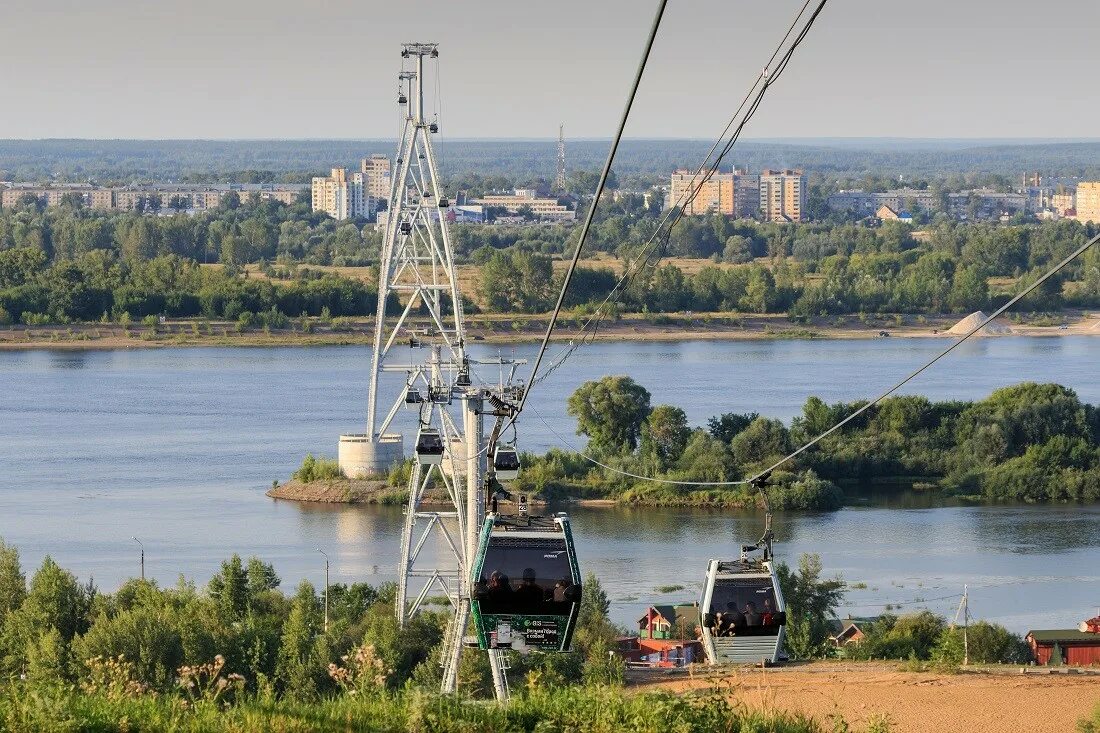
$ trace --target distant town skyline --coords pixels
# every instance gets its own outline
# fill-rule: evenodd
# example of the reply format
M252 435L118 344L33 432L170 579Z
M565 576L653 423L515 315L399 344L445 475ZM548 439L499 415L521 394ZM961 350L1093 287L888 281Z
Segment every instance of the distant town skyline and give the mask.
M474 6L423 0L364 4L338 0L308 4L286 0L193 1L184 6L113 0L75 7L62 0L42 0L5 9L0 30L0 65L8 71L0 138L78 138L337 139L392 138L398 133L397 81L400 42L425 39L441 44L442 129L447 138L553 138L563 120L567 138L607 138L614 127L656 3L563 0L550 6L483 0ZM745 134L753 139L832 137L1074 139L1094 136L1100 100L1088 92L1100 55L1090 36L1100 24L1100 3L1070 0L1051 6L928 0L918 5L834 0L829 5ZM710 138L718 133L802 3L798 0L765 3L671 0L627 133L634 138Z

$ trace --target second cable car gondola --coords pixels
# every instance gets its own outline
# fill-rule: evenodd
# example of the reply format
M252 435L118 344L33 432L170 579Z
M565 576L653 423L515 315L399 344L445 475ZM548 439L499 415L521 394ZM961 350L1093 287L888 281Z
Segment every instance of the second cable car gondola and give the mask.
M438 429L424 427L418 431L415 448L415 454L419 463L423 465L437 465L442 463L444 454L444 443Z
M519 474L521 466L518 453L515 447L511 445L499 445L494 452L493 462L494 472L497 479L502 480L513 480L517 478Z
M713 559L709 561L700 604L703 616L702 641L707 659L712 664L737 663L744 664L775 663L780 660L786 623L785 604L771 557L752 557L747 554L757 546L743 547L740 559L731 561Z
M551 517L505 516L490 512L483 527L474 573L475 583L472 608L479 646L483 649L513 648L517 650L568 651L579 613L581 594L581 581L568 517L562 513Z

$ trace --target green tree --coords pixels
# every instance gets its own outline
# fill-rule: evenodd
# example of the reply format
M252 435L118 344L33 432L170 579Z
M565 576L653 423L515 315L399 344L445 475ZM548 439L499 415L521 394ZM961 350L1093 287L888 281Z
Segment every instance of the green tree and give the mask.
M313 586L305 580L300 585L282 630L275 677L281 684L285 694L298 699L310 699L318 693L318 680L329 660L318 658L316 638L320 631L320 621L316 596Z
M653 408L643 423L641 440L643 453L651 453L661 466L666 466L678 460L686 447L691 431L687 423L686 413L680 408L669 405L659 405Z
M0 629L2 629L5 618L20 607L26 597L26 578L21 568L18 550L14 547L6 545L0 538Z
M568 398L567 412L578 420L578 433L587 436L593 449L608 454L619 454L634 450L637 446L643 423L650 412L650 393L627 376L607 376L595 381L585 382Z
M230 559L223 562L219 573L210 579L207 589L210 597L214 599L220 611L227 620L240 620L247 611L250 598L249 591L249 576L239 555L234 553Z
M791 444L789 432L780 420L758 417L734 437L731 444L734 459L739 466L754 464L780 458L790 452Z
M820 558L817 554L804 554L800 557L798 571L793 573L785 563L777 565L777 574L786 606L787 620L787 649L794 657L806 659L818 657L826 652L829 635L828 621L835 616L836 608L844 597L845 584L839 577L829 580L821 579L822 566Z

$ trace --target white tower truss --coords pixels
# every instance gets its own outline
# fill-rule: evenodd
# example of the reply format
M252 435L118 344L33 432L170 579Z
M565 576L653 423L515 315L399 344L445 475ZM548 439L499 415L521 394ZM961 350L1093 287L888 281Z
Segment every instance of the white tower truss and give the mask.
M441 189L432 137L439 125L425 116L425 59L439 58L435 43L407 43L402 45L403 64L412 63L399 74L398 102L405 107L403 130L395 162L382 246L366 434L341 436L340 464L349 476L380 473L404 458L404 437L392 427L403 406L418 411L418 424L399 559L396 616L402 625L419 612L429 597L443 595L449 600L455 613L447 631L442 663L442 691L451 693L456 687L458 665L470 617L471 569L477 555L481 524L485 516L484 481L487 460L482 405L490 395L503 393L504 386L474 386L466 350L463 312L447 218L448 202ZM490 653L498 697L507 695L502 653ZM443 457L428 461L420 451L425 435L443 444ZM405 379L398 389L384 374L401 373ZM512 361L495 360L502 368Z

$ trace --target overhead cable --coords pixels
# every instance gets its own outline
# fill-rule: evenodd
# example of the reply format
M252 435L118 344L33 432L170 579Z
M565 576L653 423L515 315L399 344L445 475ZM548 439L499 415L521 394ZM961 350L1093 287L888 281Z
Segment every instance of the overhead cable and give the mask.
M737 108L695 172L686 192L670 206L638 253L633 271L630 262L625 266L623 274L596 309L580 328L582 339L572 341L542 375L537 374L537 367L532 373L531 386L541 381L565 362L580 345L591 342L605 314L604 310L618 292L624 292L636 276L649 265L650 252L663 231L662 246L668 243L672 231L684 216L684 212L696 199L704 186L718 171L721 164L740 137L741 133L758 109L768 89L782 74L797 48L805 38L828 0L821 0L785 53L783 48L813 0L806 0ZM578 253L585 243L586 229L578 245ZM772 70L772 65L782 52L779 64ZM720 144L722 148L716 158L711 160ZM752 103L742 119L742 113L752 99ZM729 133L736 123L736 129Z
M1090 239L978 324L974 326L956 341L894 385L794 451L748 479L732 481L685 481L640 475L610 466L578 450L577 454L591 463L615 474L659 484L698 486L722 486L749 485L771 473L811 448L829 435L837 431L884 400L945 357L1021 300L1074 261L1100 240L1100 233ZM549 429L565 442L560 435L543 420Z
M616 152L620 142L661 22L668 0L660 0L634 80L620 119L619 124L598 182L592 204L587 214L581 230L578 244L564 278L563 284L545 334L534 362L531 380L523 391L516 408L516 414L522 411L551 338L570 283L578 263L600 199L605 188Z

